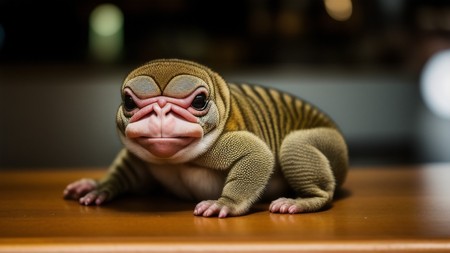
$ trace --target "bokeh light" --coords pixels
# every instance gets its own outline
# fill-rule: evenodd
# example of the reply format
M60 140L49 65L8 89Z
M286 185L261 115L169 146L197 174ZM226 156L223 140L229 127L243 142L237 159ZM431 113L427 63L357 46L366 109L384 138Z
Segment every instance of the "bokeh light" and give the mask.
M109 36L113 35L121 30L123 26L123 15L120 9L116 6L112 4L102 4L95 8L92 12L90 16L90 24L94 32L101 36Z
M450 119L450 50L445 50L434 54L426 64L423 70L421 80L421 92L425 103L430 110L437 115L445 118Z
M348 20L351 16L353 11L353 6L351 0L324 0L325 8L330 17L338 21L344 21Z
M91 54L96 60L104 62L114 62L120 58L123 48L124 35L123 31L124 23L124 17L122 11L116 6L112 4L101 4L92 11L90 17L90 22L89 45Z

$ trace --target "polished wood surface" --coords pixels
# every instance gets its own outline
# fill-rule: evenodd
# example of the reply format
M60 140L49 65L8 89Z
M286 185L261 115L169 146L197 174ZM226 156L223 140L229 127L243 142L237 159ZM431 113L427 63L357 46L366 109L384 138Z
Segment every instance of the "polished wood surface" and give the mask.
M267 211L268 203L259 204L246 216L222 219L195 217L192 213L195 203L178 202L167 197L127 196L103 206L81 206L76 202L62 199L62 192L66 184L82 177L99 177L106 171L101 169L43 170L0 170L0 252L172 252L196 252L200 251L213 252L352 252L365 251L434 252L450 252L450 165L438 165L380 168L352 168L344 188L338 195L331 208L321 212L293 215L272 214Z

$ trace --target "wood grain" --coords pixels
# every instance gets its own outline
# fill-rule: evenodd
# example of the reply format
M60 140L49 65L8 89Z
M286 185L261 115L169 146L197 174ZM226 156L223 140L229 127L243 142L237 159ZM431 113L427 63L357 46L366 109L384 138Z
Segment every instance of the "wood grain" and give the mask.
M450 252L450 164L423 166L352 168L347 181L331 207L320 212L294 215L271 214L267 211L268 203L259 203L247 216L222 219L196 217L192 214L195 203L182 202L163 196L125 196L104 206L81 206L76 202L62 199L62 192L66 184L83 177L102 177L104 169L0 170L0 252L176 252L180 251L191 252L205 251L210 252L357 252L361 251L436 252Z

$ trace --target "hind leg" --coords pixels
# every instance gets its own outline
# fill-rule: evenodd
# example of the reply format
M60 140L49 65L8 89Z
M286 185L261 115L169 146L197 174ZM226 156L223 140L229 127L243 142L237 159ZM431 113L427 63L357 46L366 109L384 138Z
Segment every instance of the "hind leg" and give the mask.
M296 195L296 199L280 198L271 203L269 210L276 213L292 213L313 212L322 209L332 201L334 192L336 188L343 183L346 175L348 165L347 150L345 142L339 132L333 129L321 128L316 129L302 130L296 131L288 135L283 141L280 151L279 159L284 176Z

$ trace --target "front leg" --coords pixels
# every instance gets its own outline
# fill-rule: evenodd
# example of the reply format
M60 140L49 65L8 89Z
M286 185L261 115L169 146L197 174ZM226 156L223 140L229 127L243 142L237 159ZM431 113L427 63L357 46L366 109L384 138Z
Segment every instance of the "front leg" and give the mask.
M148 186L149 176L145 168L145 164L126 150L124 148L118 155L110 167L106 176L99 181L88 178L81 179L70 184L64 189L64 198L78 200L80 204L87 205L100 205L117 197L118 195L132 191L138 191L142 188Z
M217 142L208 152L197 159L196 163L215 169L228 171L222 193L219 199L202 201L196 207L194 211L194 215L201 216L218 216L221 218L229 216L236 216L245 214L249 210L253 203L259 199L268 182L274 168L274 156L271 151L265 143L254 135L248 132L232 132L224 135Z

